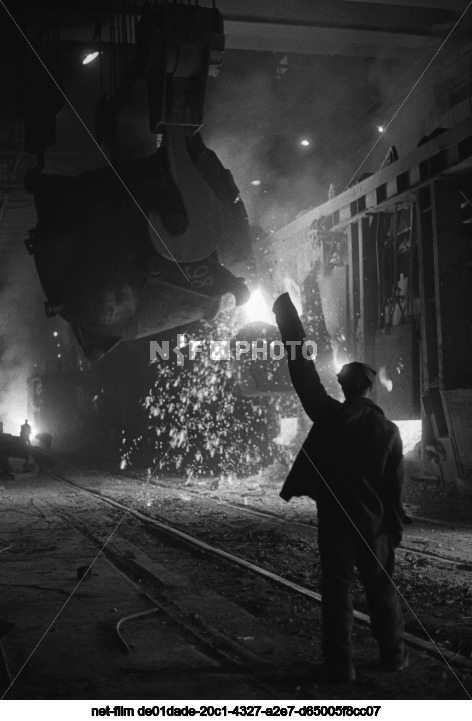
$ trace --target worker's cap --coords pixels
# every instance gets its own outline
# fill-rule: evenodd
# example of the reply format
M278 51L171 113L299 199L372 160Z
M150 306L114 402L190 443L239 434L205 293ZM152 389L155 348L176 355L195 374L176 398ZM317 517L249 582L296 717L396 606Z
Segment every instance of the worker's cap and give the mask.
M373 384L376 373L376 370L364 363L356 361L343 365L341 371L336 375L341 386L352 389L361 390L371 387Z

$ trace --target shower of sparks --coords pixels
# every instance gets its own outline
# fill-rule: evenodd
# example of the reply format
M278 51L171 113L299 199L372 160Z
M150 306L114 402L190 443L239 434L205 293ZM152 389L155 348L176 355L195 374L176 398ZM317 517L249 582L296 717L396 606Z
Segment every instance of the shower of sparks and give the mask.
M230 476L250 475L275 462L283 461L291 451L286 447L277 445L273 439L277 436L280 416L295 416L293 397L287 399L282 396L245 398L236 387L234 360L213 360L208 352L203 352L193 361L188 358L187 349L183 348L186 358L183 366L178 366L175 362L158 360L152 364L155 375L155 381L142 405L148 419L147 437L130 440L122 438L121 468L131 465L135 454L150 452L153 456L153 464L159 463L165 450L171 447L161 466L161 472L176 473L190 479L194 477L219 475ZM186 334L186 341L204 339L207 347L221 338L235 337L240 327L239 312L230 311L219 314L213 322L202 322L195 332Z

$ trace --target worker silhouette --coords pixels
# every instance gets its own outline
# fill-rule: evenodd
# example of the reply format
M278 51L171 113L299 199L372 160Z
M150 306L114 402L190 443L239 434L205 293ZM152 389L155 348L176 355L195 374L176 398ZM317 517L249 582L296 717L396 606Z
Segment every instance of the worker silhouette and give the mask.
M318 539L322 578L322 647L325 663L316 668L318 679L329 681L355 681L352 638L353 612L351 593L357 567L365 590L373 633L380 651L379 669L401 672L408 662L404 644L404 622L397 592L392 581L395 558L394 548L401 543L403 509L401 499L403 476L403 460L402 443L397 426L386 418L381 408L367 397L372 388L376 371L367 364L356 362L346 364L337 376L346 400L341 402L329 396L321 383L312 358L301 351L305 332L287 292L276 300L273 308L283 341L288 351L288 364L293 385L313 425L279 494L287 501L294 496L308 496L316 500L318 515ZM297 346L289 341L299 341Z
M32 429L28 422L27 418L24 423L21 427L20 432L20 437L22 441L24 441L29 447L31 444L31 439Z

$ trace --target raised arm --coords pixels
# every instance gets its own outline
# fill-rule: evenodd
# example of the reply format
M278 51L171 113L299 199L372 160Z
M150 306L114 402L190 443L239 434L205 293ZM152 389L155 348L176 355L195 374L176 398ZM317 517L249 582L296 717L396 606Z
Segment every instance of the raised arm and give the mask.
M305 411L313 422L320 420L340 403L327 394L322 384L313 359L309 353L309 349L303 345L306 335L295 307L292 302L288 293L283 293L274 303L273 310L287 353L289 371L294 388L298 395Z

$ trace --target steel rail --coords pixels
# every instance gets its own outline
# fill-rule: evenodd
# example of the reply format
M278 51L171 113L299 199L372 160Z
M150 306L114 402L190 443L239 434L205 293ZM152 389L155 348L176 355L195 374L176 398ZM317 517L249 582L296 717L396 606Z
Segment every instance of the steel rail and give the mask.
M319 525L315 522L310 524L302 521L291 520L274 513L269 513L255 509L249 508L241 504L233 503L219 499L224 504L242 511L256 515L262 516L268 519L279 520L285 523L302 527L312 530L316 530ZM395 550L404 554L411 553L417 555L435 559L456 566L469 566L472 571L472 562L452 558L433 551L420 550L403 544ZM414 517L414 519L420 522L430 520L424 518ZM198 498L198 494L193 494Z
M118 620L115 626L115 629L117 636L125 649L127 653L131 653L131 648L124 639L121 632L123 625L128 622L134 620L140 619L160 612L162 610L157 607L150 609L136 613L124 616Z
M207 624L200 619L197 625L191 622L170 602L157 597L154 593L145 589L148 584L160 580L145 562L131 560L113 546L115 544L104 544L103 539L91 532L75 514L71 514L56 506L56 511L60 515L88 540L101 550L107 562L111 565L135 587L141 595L149 600L153 608L120 618L114 628L121 646L128 652L132 651L121 635L121 628L123 624L130 620L160 612L189 635L200 645L217 660L231 663L238 668L247 667L264 669L269 663L224 634L214 627ZM80 490L87 491L79 486L74 486ZM55 479L67 483L65 479ZM95 496L100 500L106 500L99 497Z
M316 530L318 526L316 522L310 523L289 519L277 513L263 511L249 507L243 504L236 503L220 498L215 498L212 496L206 496L212 499L227 506L249 514L260 516L269 520L280 521L286 524L298 526L312 530ZM472 562L464 560L455 559L433 551L420 550L403 544L395 550L406 555L409 553L441 561L447 564L463 567L464 569L472 571ZM413 516L414 520L420 522L428 522L434 524L442 524L443 522L423 517ZM446 528L452 527L455 530L468 530L472 532L472 527L462 526L455 526L444 521ZM197 498L202 498L201 494L186 488L186 492ZM126 477L134 481L139 480L142 484L147 482L128 476Z

